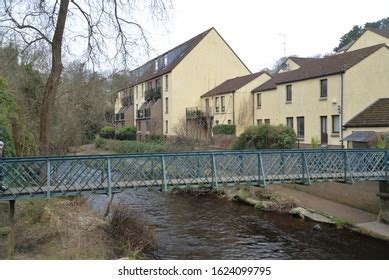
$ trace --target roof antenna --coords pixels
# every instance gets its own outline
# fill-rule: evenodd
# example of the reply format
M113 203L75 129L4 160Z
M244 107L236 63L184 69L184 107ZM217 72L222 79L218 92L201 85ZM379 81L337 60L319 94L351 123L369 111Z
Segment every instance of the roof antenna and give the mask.
M283 37L283 57L287 56L286 55L286 34L280 33L282 34L278 34L278 35Z

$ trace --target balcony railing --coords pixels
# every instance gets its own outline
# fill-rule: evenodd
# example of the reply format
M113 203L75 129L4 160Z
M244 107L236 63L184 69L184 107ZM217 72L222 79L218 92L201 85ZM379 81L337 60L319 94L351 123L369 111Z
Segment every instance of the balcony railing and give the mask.
M159 98L161 98L161 87L159 87L155 88L149 89L145 91L145 97L146 101L155 100Z
M208 117L213 115L212 113L212 109L209 107L206 108L206 110L202 110L201 108L197 107L189 107L191 108L186 108L186 118L188 119L203 118Z

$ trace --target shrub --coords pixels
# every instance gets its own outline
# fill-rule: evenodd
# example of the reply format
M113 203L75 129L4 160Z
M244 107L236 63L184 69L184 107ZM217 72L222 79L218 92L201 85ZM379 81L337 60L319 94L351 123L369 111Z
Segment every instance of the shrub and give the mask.
M220 125L215 125L212 130L214 134L222 134L235 135L236 127L235 125L229 124L218 124Z
M314 148L319 148L320 146L320 142L318 138L319 137L312 137L311 140L311 147Z
M237 139L234 144L233 148L236 149L289 149L294 147L296 142L296 136L292 128L286 127L281 125L275 126L264 124L265 125L252 126L246 129Z
M378 137L376 145L377 148L382 149L389 149L389 141L387 141L385 137Z
M105 148L107 140L102 138L98 135L97 135L95 139L94 146L95 144L95 148Z
M114 250L117 256L128 255L135 251L148 251L156 246L156 241L155 234L153 229L140 213L130 208L130 206L121 202L113 206L112 210L112 214L110 218L110 233L114 243Z
M100 137L107 139L113 139L115 136L115 131L113 127L109 126L107 126L103 127L100 131Z
M151 135L146 135L146 142L153 143L157 143L159 144L166 143L166 136L164 135L159 135L149 134Z
M132 125L128 126L127 126L120 129L119 130L116 134L116 139L121 140L136 140L136 130L137 130L135 126L130 126Z

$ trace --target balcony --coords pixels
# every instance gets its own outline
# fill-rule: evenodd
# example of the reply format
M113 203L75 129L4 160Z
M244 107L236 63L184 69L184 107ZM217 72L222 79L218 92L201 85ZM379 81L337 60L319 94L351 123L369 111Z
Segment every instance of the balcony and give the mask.
M203 118L210 117L214 114L212 114L212 109L209 107L207 107L205 111L201 110L201 108L197 107L192 107L190 108L186 108L186 118L189 119Z
M121 102L123 107L124 106L126 107L134 104L133 95L128 95L130 96L126 96L122 97Z
M159 87L155 88L149 89L145 91L145 97L146 101L154 100L158 100L156 99L161 98L161 87Z

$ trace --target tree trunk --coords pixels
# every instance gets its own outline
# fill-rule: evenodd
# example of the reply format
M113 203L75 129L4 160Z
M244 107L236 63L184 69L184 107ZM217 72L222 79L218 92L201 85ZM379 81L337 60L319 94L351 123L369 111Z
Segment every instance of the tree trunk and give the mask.
M53 36L51 48L52 50L51 70L48 79L46 83L40 115L40 153L43 155L50 155L50 126L55 98L57 91L63 66L62 65L62 44L64 31L68 10L69 0L61 0L55 31Z

